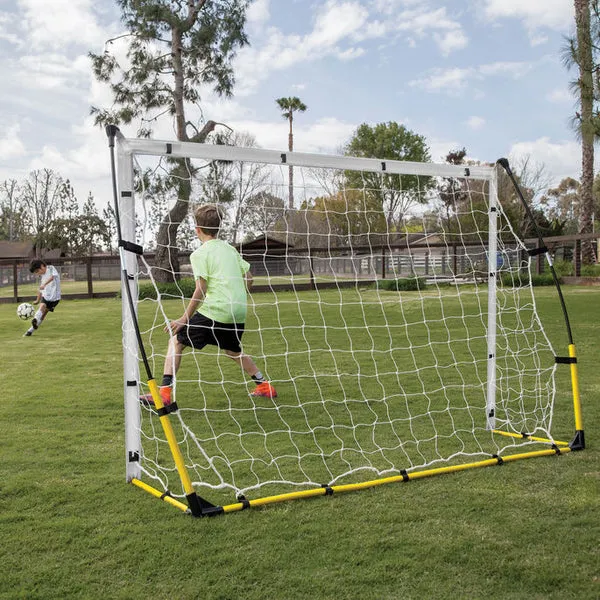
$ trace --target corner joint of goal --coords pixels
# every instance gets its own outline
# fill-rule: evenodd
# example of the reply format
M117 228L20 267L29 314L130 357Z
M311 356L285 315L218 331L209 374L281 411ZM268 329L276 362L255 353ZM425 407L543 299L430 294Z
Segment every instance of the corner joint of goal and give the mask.
M579 451L585 449L585 436L583 430L576 430L574 437L569 444L569 448L573 451Z
M194 517L198 517L215 516L223 514L224 510L222 506L216 506L205 500L194 492L185 496L188 503L189 513Z

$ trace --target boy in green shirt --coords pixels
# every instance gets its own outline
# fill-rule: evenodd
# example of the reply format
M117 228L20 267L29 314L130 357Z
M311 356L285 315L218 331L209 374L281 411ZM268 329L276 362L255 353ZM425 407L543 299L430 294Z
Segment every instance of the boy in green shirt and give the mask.
M250 266L231 245L217 238L223 216L219 207L215 205L202 205L195 212L196 232L203 245L191 254L190 259L196 283L195 291L182 316L165 326L165 331L170 331L175 335L170 340L165 362L162 384L159 389L164 405L171 405L173 379L179 368L184 347L189 346L199 350L208 344L216 345L241 367L258 384L251 395L275 398L277 394L274 387L266 381L251 357L242 352L241 343L247 311L247 292L251 287L253 278L250 272ZM142 401L152 403L151 395L142 396Z

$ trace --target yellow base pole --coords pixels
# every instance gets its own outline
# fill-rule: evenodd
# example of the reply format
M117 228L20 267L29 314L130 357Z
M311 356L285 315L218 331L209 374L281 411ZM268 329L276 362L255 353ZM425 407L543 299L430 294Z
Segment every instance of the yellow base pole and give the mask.
M472 469L498 465L508 462L514 462L518 460L547 456L565 453L572 451L569 447L559 447L554 448L512 455L504 457L496 457L476 462L408 473L355 484L335 485L278 495L222 506L222 512L229 513L252 507L257 507L292 500L361 490L391 483L402 482Z
M575 427L577 431L583 431L583 424L581 403L578 376L578 372L576 360L576 350L575 345L571 344L569 347L569 357L575 360L570 365L571 379L573 395L575 422Z
M498 430L491 430L496 434L507 437L510 437L522 439L527 439L533 441L554 444L558 446L568 446L569 442L553 440L546 438L531 436L524 434L520 434L509 432L502 431Z
M187 505L168 495L156 489L145 483L140 480L134 478L131 481L132 484L149 493L155 497L160 499L173 506L185 512L190 511Z
M164 432L175 463L176 468L189 504L189 508L194 516L202 516L204 508L214 508L196 495L180 449L169 418L169 413L164 411L164 405L155 379L149 379L148 385Z

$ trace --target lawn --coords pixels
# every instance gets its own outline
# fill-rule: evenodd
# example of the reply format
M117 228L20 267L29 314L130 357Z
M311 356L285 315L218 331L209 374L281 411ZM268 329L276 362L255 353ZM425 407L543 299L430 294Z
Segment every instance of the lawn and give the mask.
M598 446L600 377L596 363L600 318L600 290L572 286L564 289L577 346L587 450L558 457L544 458L317 499L279 504L211 519L193 519L125 483L120 299L63 301L34 337L22 338L25 325L15 317L15 305L0 305L0 335L6 392L1 429L0 523L3 535L0 598L204 598L337 598L595 598L600 596L600 475ZM547 331L558 353L565 355L567 344L561 313L553 289L535 291ZM573 428L568 366L560 366L554 426L558 439L569 438ZM249 336L250 351L260 356L261 350ZM269 303L269 295L257 296L256 302Z

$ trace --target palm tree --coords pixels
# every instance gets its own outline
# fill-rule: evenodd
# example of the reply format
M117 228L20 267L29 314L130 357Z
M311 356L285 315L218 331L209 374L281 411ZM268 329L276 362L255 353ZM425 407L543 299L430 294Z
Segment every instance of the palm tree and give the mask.
M293 152L293 116L294 112L304 112L307 110L307 106L297 97L284 97L276 99L276 102L283 112L282 114L283 118L288 120L289 124L288 147L289 151ZM289 169L289 209L293 209L294 205L293 178L293 168L290 164Z
M563 55L567 67L578 66L578 79L572 84L578 95L580 108L576 115L574 122L581 139L582 157L582 170L580 191L581 207L580 224L579 228L581 233L591 233L593 228L594 203L593 198L594 160L595 119L594 114L594 67L590 11L590 0L574 0L576 29L576 33L574 37L568 40ZM594 262L594 251L591 243L587 242L583 244L583 262L587 264Z

